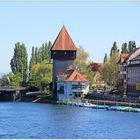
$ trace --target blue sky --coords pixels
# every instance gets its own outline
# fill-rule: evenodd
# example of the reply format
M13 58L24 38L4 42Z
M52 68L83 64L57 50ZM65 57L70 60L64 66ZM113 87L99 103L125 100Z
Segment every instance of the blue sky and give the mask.
M24 42L27 47L29 58L30 56L32 46L39 46L43 43L50 40L52 42L54 41L62 26L65 25L76 46L83 46L85 50L89 52L90 60L98 62L102 62L104 57L104 53L109 53L111 47L114 41L117 41L119 47L121 47L122 43L131 40L135 40L137 45L140 46L140 2L0 2L0 45L1 49L0 54L0 72L10 72L10 59L12 58L14 46L16 42Z

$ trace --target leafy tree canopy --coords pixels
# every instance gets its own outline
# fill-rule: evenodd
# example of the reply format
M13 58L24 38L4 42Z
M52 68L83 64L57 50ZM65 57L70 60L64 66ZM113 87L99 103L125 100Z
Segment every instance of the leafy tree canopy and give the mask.
M34 64L32 65L31 72L32 74L29 81L29 85L36 86L40 88L44 93L49 94L49 85L52 80L52 64L47 62L48 61L45 61L40 63Z

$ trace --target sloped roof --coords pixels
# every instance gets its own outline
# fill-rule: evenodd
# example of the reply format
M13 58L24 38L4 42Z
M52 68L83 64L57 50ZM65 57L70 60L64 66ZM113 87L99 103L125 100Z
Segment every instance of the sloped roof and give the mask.
M51 50L64 51L64 50L67 51L76 51L77 50L75 45L72 40L65 27L66 26L63 26L56 39L53 45L52 44Z
M128 53L123 53L120 55L120 59L119 59L118 63L123 63L127 62L127 61L132 54L136 52L139 48L135 48Z
M134 58L131 60L140 60L140 54L138 55Z
M74 70L70 76L66 79L66 81L73 82L88 82L88 81L85 76L85 75L80 74L78 71L79 70Z
M59 80L58 81L73 82L88 82L87 77L85 74L80 74L80 72L79 71L75 69L76 70L69 70L62 72L58 73L57 76L61 79Z
M125 58L124 62L126 62L132 54L136 52L139 48L134 48L133 50L129 52L129 55Z

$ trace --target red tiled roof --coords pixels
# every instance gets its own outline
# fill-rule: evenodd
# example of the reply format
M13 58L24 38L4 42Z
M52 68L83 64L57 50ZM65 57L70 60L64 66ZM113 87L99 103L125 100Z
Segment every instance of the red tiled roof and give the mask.
M80 74L78 71L79 70L74 70L70 76L66 79L66 81L73 82L88 82L88 81L85 76L85 75Z
M57 74L58 76L59 78L60 76L60 80L62 77L63 80L61 81L72 82L88 82L87 77L85 74L80 74L80 72L79 71L75 69L76 70L69 70L62 72L61 72Z
M55 50L59 51L63 50L70 51L76 51L77 50L75 45L72 40L65 27L66 26L63 26L56 39L54 43L51 48L51 50Z
M87 66L89 67L87 68L91 68L92 71L99 71L99 69L101 65L102 64L97 63L93 63L93 62Z
M131 51L130 51L128 56L126 57L128 58L125 58L124 62L126 62L132 54L136 52L139 48L135 48Z
M120 59L119 59L118 63L123 63L127 62L127 61L132 54L136 52L139 48L134 48L133 50L128 53L123 53L120 55Z

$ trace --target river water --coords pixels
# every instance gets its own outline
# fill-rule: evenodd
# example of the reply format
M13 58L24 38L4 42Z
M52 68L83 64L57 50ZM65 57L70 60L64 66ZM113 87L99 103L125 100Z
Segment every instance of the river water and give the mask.
M71 106L57 105L46 104L24 103L12 103L8 102L8 103L2 102L4 103L0 103L0 138L57 138L130 138L140 138L140 113L121 112L115 111L98 110L94 109L78 107Z

